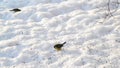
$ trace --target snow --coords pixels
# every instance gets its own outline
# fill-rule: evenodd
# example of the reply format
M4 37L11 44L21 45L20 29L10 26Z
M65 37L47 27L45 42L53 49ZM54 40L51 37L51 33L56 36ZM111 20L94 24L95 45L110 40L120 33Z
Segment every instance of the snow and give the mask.
M120 36L120 21L119 23L120 15L120 7L116 8L117 3L117 0L111 0L109 8L111 8L112 16L107 16L107 14L111 15L110 14L108 10L108 0L55 0L0 0L0 68L120 68ZM61 51L57 51L54 49L54 45L58 43L62 43L66 41L66 43ZM8 11L15 8L18 8L22 10L19 12L14 12Z

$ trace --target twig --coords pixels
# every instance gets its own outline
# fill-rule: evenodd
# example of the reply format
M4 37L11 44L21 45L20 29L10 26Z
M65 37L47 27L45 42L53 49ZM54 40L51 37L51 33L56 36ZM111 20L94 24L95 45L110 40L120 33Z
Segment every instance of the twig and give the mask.
M114 15L115 11L116 13L119 7L119 3L120 4L118 0L115 2L111 2L111 0L108 0L107 5L107 11L106 15L104 19L101 23L105 23L104 22L112 17L114 17L113 13ZM116 6L115 10L112 11L110 5L112 4L110 3L115 3L115 8Z

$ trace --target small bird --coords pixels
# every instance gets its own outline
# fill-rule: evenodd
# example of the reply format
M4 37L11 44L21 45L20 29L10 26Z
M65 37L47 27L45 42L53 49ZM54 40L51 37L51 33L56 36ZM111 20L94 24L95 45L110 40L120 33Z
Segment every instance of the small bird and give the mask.
M17 12L22 11L20 9L16 8L9 11L12 11Z
M66 44L66 42L65 42L61 44L58 44L54 45L54 48L58 51L60 51L64 44Z

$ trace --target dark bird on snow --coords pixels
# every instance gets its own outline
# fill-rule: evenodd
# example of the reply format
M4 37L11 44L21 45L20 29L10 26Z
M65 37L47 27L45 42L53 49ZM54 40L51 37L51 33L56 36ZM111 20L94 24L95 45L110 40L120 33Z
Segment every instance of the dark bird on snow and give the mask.
M61 44L58 44L54 45L54 48L58 51L60 51L64 44L66 44L66 42L65 42Z
M16 8L9 11L12 11L17 12L22 11L20 9Z

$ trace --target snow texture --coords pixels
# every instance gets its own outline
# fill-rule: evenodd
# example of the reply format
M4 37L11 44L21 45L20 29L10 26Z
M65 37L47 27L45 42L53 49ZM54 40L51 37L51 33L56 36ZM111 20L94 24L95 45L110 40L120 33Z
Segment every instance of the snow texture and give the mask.
M108 0L0 0L0 68L120 68L120 14L120 8L118 3L115 3L120 0L110 0L111 2L109 8L108 7ZM58 43L62 43L66 41L67 42L64 46L61 51L57 51L54 49L54 45ZM105 18L107 14L110 7L111 12L117 9L109 18ZM19 12L14 12L8 11L15 8L18 8L22 10ZM114 7L118 4L118 8Z

